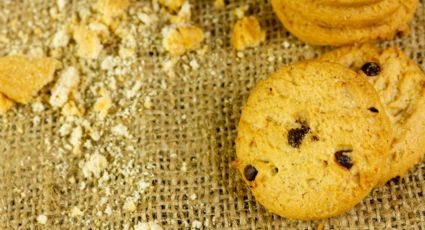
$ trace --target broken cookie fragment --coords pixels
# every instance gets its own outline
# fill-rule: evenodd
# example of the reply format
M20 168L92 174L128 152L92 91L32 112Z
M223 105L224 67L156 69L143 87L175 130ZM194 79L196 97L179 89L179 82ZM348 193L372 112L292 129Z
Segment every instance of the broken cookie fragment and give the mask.
M4 114L13 107L14 103L14 102L6 97L2 94L0 92L0 114Z
M158 2L162 5L166 7L170 10L172 11L176 11L182 6L185 1L186 0L159 0Z
M200 47L201 43L204 39L204 32L198 27L190 25L183 25L175 27L168 27L163 30L164 39L163 40L163 48L169 52L173 55L181 55L189 51L194 50Z
M17 102L24 104L28 104L37 93L47 84L53 80L55 70L61 66L61 63L55 59L51 58L30 58L22 56L11 56L7 57L0 57L0 93L2 93L9 98Z
M244 17L236 22L233 27L231 39L232 46L237 50L243 50L249 47L253 47L258 46L261 42L265 40L266 33L261 28L257 18L253 16Z
M73 37L76 42L78 46L77 51L77 55L82 58L91 59L96 59L99 55L103 48L103 47L99 38L97 35L97 33L87 28L87 26L78 26L74 28L73 33Z
M128 7L130 3L129 4L129 0L98 0L96 4L96 9L98 10L104 15L108 17L114 17L122 15Z
M74 67L69 67L63 71L60 76L54 87L53 87L49 103L55 108L64 106L68 99L70 92L75 89L79 83L80 79L79 74L76 68Z

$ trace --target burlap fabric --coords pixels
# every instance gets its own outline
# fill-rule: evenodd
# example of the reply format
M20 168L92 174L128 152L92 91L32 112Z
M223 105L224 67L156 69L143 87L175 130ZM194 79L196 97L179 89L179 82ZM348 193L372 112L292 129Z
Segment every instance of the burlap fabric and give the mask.
M48 88L37 99L45 105L45 110L36 112L30 106L18 106L0 120L0 229L132 229L139 223L155 222L167 229L314 229L323 224L324 229L425 229L425 163L421 164L400 183L392 183L374 191L360 204L344 215L318 222L293 221L270 214L257 203L235 170L229 167L235 156L234 142L240 111L252 88L259 79L263 79L281 65L319 56L326 48L309 47L287 33L272 12L269 1L247 1L231 2L222 10L214 9L212 1L208 0L192 1L192 20L208 33L205 43L206 54L194 52L177 59L172 75L164 70L164 61L171 60L161 46L161 27L166 24L160 17L148 38L141 32L137 33L136 57L119 73L111 74L99 69L99 64L106 54L117 55L120 39L114 37L98 61L82 61L73 56L73 42L57 56L66 65L73 64L82 70L83 79L79 90L81 103L88 111L96 98L89 86L102 83L108 86L110 78L118 79L117 89L111 89L114 107L103 122L88 113L83 119L98 129L102 135L100 140L82 148L82 154L76 155L67 148L68 138L57 134L67 118L47 105ZM0 5L0 56L16 53L51 55L50 41L56 30L79 11L80 6L94 3L83 1L69 1L64 10L55 15L56 1L32 0L1 0ZM230 45L230 29L236 18L232 10L245 4L251 5L249 14L257 15L263 28L267 31L267 40L258 47L241 52L234 52ZM382 44L399 46L425 70L425 6L422 0L413 22L410 36ZM96 151L107 157L108 165L100 177L84 177L80 166ZM127 23L138 25L137 14L143 7L151 7L152 1L131 1ZM124 90L132 87L136 78L142 81L138 96L127 100ZM110 131L117 123L128 127L129 137L115 137ZM127 210L124 206L129 198L134 199L135 211ZM47 223L41 224L37 218L41 215L47 216ZM81 211L82 215L71 212L74 207ZM89 139L88 134L83 134L83 144ZM145 105L147 95L153 105Z

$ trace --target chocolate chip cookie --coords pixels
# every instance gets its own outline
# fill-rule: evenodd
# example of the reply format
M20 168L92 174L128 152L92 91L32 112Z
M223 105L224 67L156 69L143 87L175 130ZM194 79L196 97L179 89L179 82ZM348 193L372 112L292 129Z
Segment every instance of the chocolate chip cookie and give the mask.
M342 64L358 72L374 86L378 93L384 108L392 124L394 135L388 161L385 167L386 170L380 180L382 184L393 178L404 176L412 167L423 159L425 154L425 76L421 69L401 51L395 48L380 49L372 45L366 44L367 45L341 48L322 55L321 60L332 61Z
M391 137L390 124L384 112L381 104L376 92L367 80L344 66L328 62L309 61L281 68L266 80L260 82L252 92L241 114L236 142L236 152L237 158L234 165L239 171L259 203L272 212L285 217L295 219L320 219L337 215L350 209L363 199L376 184L380 178L382 167L387 156Z

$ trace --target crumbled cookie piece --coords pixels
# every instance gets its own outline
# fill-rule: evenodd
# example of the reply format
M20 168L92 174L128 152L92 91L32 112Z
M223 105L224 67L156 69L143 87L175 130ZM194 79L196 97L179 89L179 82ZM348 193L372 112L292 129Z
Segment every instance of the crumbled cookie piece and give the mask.
M108 113L110 108L112 107L112 101L111 97L109 93L106 89L101 89L100 92L100 97L96 101L95 106L94 104L93 110L94 112L98 112L101 119L104 119Z
M74 116L81 117L84 115L85 111L83 108L79 108L74 101L70 100L72 101L68 101L62 108L62 112L61 110L62 115L67 116Z
M122 15L128 7L130 3L129 4L129 0L98 0L98 2L96 4L96 9L97 9L103 14L108 17L114 17Z
M187 0L182 6L180 10L177 15L172 15L170 21L174 24L189 22L191 17L191 6L189 2Z
M255 16L250 16L248 17L244 17L236 22L233 28L231 40L233 47L237 50L243 50L249 47L254 47L258 45L265 40L266 35L265 31L261 30L260 24Z
M71 210L70 216L73 217L82 216L83 214L83 212L77 207L73 207Z
M102 171L106 168L108 164L107 160L104 156L99 154L100 153L96 153L92 155L91 155L89 159L85 162L82 168L83 175L86 177L91 177L89 176L94 175L97 179L101 175Z
M56 108L58 107L62 107L68 100L69 94L76 88L80 81L80 77L78 72L76 68L74 67L69 67L63 71L60 76L54 87L53 87L51 96L49 101L52 106Z
M200 27L189 25L182 25L174 28L167 28L163 30L164 39L163 40L163 46L170 54L175 55L180 55L188 51L194 50L200 47L201 43L204 39L204 33Z
M140 221L134 228L134 230L162 230L163 228L159 225L153 222L141 223Z
M225 5L225 4L224 0L215 0L214 3L214 7L217 9L223 9Z
M37 93L47 84L53 80L55 70L60 67L61 63L55 59L51 58L30 58L22 56L11 56L7 57L0 57L0 92L4 94L9 98L17 102L24 104L28 104Z
M55 48L65 47L68 45L70 38L67 30L65 29L67 28L62 28L57 31L56 32L53 37L52 43L52 47Z
M158 2L162 5L173 11L177 11L183 4L185 0L159 0Z
M103 47L99 38L95 32L90 30L85 26L77 26L73 31L73 37L75 40L78 46L77 55L80 57L90 59L94 59L98 57Z
M40 224L44 225L46 224L48 219L46 215L42 214L37 217L37 222Z
M0 114L4 114L14 106L14 102L6 97L2 94L0 92Z
M244 5L234 9L232 13L233 13L233 15L237 17L239 19L243 18L245 15L245 11L246 13L249 9L249 5Z

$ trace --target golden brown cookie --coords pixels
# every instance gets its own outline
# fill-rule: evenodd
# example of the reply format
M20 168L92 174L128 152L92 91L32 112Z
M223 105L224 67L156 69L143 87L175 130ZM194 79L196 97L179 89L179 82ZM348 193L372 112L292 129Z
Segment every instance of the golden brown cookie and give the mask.
M241 174L259 203L272 212L291 219L322 219L340 214L350 209L363 199L376 184L388 153L389 142L391 137L390 124L384 112L378 113L374 110L383 111L377 93L367 81L351 70L341 65L325 62L308 61L285 67L273 74L266 80L259 83L251 93L241 115L236 142L236 151L237 159L234 164Z
M12 56L8 57L0 57L0 93L2 93L11 99L22 104L28 104L40 89L53 80L53 75L56 69L60 67L60 62L52 58L31 58L20 56Z
M287 9L281 0L272 0L273 9L287 30L303 41L316 45L329 45L338 46L350 44L361 43L374 40L384 40L393 38L398 33L407 33L409 29L409 23L412 18L418 2L417 0L407 0L402 2L402 6L391 16L390 22L381 25L356 28L347 27L341 28L332 28L320 26L316 22L308 20L301 15Z
M360 6L364 5L377 3L384 0L317 0L317 2L323 4L327 5L340 6Z
M401 6L399 0L384 0L374 4L353 7L341 6L334 6L324 5L314 0L299 0L295 1L291 0L279 0L284 4L287 9L301 15L308 20L316 23L321 26L335 28L344 27L357 28L366 26L379 25L390 22L392 18L390 16Z
M421 69L401 51L395 48L380 49L371 45L361 45L363 46L347 47L332 51L322 56L320 60L333 61L342 64L358 72L372 84L378 92L380 98L392 124L394 135L391 149L385 172L381 180L381 185L393 178L404 176L412 167L423 159L425 152L425 76Z

